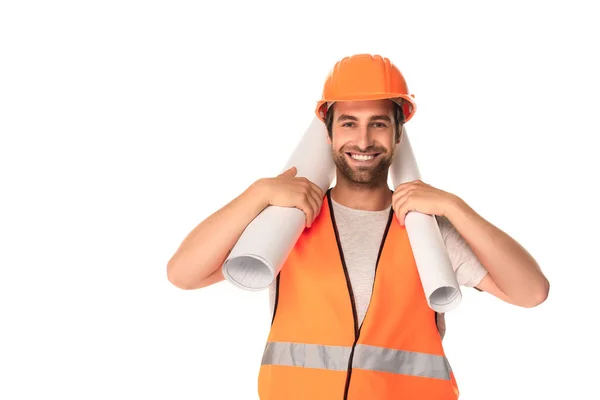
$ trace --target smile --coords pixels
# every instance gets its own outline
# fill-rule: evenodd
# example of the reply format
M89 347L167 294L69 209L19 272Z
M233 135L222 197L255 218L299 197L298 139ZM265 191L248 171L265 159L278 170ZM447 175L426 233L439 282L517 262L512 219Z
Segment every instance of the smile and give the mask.
M350 153L346 153L349 157L355 160L360 161L369 161L373 159L377 156L378 156L378 153L374 154L366 154Z

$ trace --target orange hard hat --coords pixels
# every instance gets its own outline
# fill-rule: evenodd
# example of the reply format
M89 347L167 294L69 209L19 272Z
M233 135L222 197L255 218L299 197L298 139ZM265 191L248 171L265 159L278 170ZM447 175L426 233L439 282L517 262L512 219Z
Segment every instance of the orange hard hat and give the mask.
M409 94L405 79L397 67L388 59L379 55L357 54L338 61L328 75L323 88L322 99L317 103L316 114L323 122L330 104L339 101L354 101L388 99L392 100L402 107L405 117L405 122L411 119L416 110L416 104L413 99L415 95Z

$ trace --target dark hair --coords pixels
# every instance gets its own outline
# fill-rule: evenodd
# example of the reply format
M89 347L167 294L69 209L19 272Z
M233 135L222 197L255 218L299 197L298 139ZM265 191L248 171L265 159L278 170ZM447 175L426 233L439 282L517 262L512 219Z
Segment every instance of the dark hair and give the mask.
M405 117L402 108L398 104L394 102L394 118L396 123L395 130L395 140L398 141L402 127L405 122ZM334 103L327 111L325 118L325 123L328 133L329 137L332 138L333 112Z

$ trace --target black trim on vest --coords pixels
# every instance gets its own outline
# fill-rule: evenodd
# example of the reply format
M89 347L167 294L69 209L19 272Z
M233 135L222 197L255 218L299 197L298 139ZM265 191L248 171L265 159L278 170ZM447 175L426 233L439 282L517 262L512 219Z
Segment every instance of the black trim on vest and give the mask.
M354 320L354 327L355 339L358 339L358 333L357 314L354 296L344 256L340 238L335 219L331 197L331 188L327 192L327 199L329 207L330 215L335 235L338 250L346 279L347 287L349 292L352 309Z
M355 348L359 338L362 327L362 321L360 328L358 325L358 321L355 300L344 256L340 238L335 219L331 195L331 188L326 192L330 215L334 231L339 253L347 284L353 314L355 339L351 351L348 364L347 374L343 399L347 400L352 371L352 366ZM394 214L392 207L383 236L380 247L376 263L373 284L374 288L378 265ZM368 307L365 316L365 320L368 313Z
M384 232L377 259L375 267L375 271L374 275L373 284L370 301L366 311L365 316L363 319L363 323L366 318L371 302L374 290L375 283L375 279L377 272L379 262L384 246L394 215L394 210L390 209L388 220ZM362 322L359 331L359 335L362 328Z
M276 278L275 293L274 305L272 319L271 326L273 325L278 304L279 296L280 277L280 273L278 273Z

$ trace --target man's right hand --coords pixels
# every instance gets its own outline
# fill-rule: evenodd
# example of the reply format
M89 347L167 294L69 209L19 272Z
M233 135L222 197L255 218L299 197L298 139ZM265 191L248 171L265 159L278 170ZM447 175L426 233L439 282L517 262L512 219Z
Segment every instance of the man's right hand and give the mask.
M278 176L270 178L263 178L256 182L260 188L259 192L264 196L266 204L283 207L294 207L304 211L306 218L306 227L310 227L320 212L324 195L323 191L314 183L304 177L296 177L297 171L297 167L292 167Z
M248 225L266 207L270 205L298 208L304 212L306 219L305 226L310 227L320 211L324 195L320 188L304 177L296 177L297 169L293 167L276 177L259 179L254 182L241 194L201 222L186 236L177 250L168 262L167 273L169 281L177 287L184 289L196 289L208 286L225 279L221 269L229 251L233 248Z

